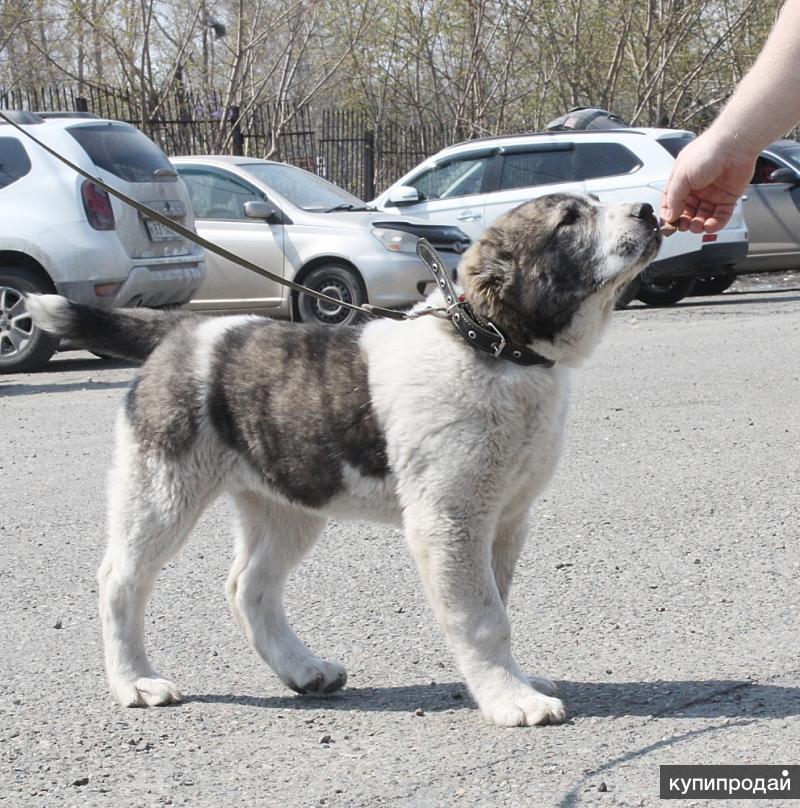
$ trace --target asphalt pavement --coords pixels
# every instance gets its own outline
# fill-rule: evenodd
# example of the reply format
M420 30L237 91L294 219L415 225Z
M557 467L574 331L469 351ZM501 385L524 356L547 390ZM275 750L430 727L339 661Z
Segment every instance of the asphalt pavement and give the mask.
M221 501L208 512L179 558L163 571L148 612L149 651L157 669L178 683L187 699L179 706L146 710L118 708L110 698L103 669L94 577L104 543L104 490L115 410L136 369L78 352L60 354L43 372L0 376L0 805L17 806L520 806L646 806L658 804L660 764L800 764L800 440L800 288L772 292L740 285L718 298L691 298L668 310L633 307L617 313L605 341L575 380L566 449L555 480L533 510L529 543L519 566L510 604L515 654L526 669L557 679L572 717L564 726L503 730L485 723L473 706L425 600L399 530L369 523L330 523L320 543L289 584L287 607L295 628L316 652L347 665L350 680L344 692L326 699L295 696L261 663L228 613L222 586L232 557L228 506Z

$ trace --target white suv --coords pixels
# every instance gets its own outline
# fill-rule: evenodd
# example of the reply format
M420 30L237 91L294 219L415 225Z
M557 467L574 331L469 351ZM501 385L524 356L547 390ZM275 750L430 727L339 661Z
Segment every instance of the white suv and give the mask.
M443 150L414 168L375 199L372 204L385 211L399 211L437 223L458 225L474 240L502 213L531 198L555 192L582 192L596 195L603 202L646 201L659 210L662 191L679 149L695 135L683 130L618 128L598 130L559 131L473 140ZM678 233L663 242L656 260L642 275L648 291L664 293L653 303L674 303L690 291L696 277L713 275L713 267L737 263L747 255L747 233L739 202L729 226L714 238L688 233Z
M59 340L36 329L25 308L26 292L57 292L73 300L102 308L126 306L168 306L187 302L200 286L206 273L202 249L114 198L61 163L12 126L0 118L0 372L27 370L45 363L57 348ZM86 114L6 112L23 129L76 164L139 201L167 215L186 226L193 227L193 214L187 190L163 152L134 126Z

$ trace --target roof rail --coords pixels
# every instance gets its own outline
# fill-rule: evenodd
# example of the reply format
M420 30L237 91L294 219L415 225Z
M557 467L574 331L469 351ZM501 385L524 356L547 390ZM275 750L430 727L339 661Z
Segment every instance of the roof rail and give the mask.
M497 141L516 138L533 137L564 137L562 136L574 137L593 136L598 134L598 130L540 130L536 131L520 132L500 135L491 135L473 139L458 142L444 147L441 151L470 144L479 144L489 141ZM636 127L623 127L625 128L613 129L615 133L622 132L637 135L643 135Z
M39 115L33 112L22 110L3 110L4 115L10 119L14 123L21 125L31 125L44 123L44 119ZM7 125L6 121L0 118L0 125Z
M81 118L98 119L100 116L90 112L50 110L41 111L37 110L34 114L38 115L41 119L66 118Z

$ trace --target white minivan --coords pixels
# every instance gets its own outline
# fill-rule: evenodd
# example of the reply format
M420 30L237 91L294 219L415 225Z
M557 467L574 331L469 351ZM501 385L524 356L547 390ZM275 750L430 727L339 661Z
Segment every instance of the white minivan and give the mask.
M418 165L379 195L372 204L382 210L402 212L437 223L459 225L474 241L498 215L536 196L561 192L582 192L596 195L603 202L637 201L650 203L656 211L660 208L661 194L674 162L674 155L695 135L684 130L619 128L600 130L549 131L542 133L497 137L466 142L445 149ZM713 275L713 267L734 264L746 257L748 244L746 227L739 202L730 223L722 232L711 237L681 232L663 241L659 254L643 275L648 290L657 299L645 301L657 304L674 303L690 291L696 277Z

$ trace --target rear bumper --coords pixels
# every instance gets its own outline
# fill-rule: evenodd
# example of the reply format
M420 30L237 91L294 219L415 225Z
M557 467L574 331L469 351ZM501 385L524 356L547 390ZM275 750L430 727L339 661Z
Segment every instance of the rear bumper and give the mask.
M741 262L746 258L748 251L748 241L739 240L732 242L714 242L702 245L701 249L688 253L655 262L648 266L642 275L643 279L648 281L667 278L700 277L713 274L714 270L724 266L730 266Z
M185 257L170 263L160 263L156 266L138 265L133 267L126 278L114 278L57 282L56 287L58 292L74 301L104 309L141 306L150 307L160 307L170 305L178 305L188 302L205 279L205 265L203 261L189 260ZM120 283L120 287L113 295L106 297L97 297L95 286Z

